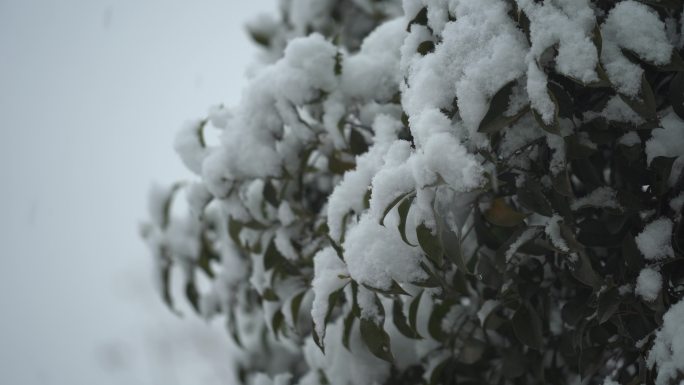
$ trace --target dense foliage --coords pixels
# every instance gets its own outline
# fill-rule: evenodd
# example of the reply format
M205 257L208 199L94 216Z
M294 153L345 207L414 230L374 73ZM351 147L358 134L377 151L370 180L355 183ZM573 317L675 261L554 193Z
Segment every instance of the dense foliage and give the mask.
M279 19L262 17L249 24L250 35L265 51L239 106L233 109L216 106L205 119L186 125L177 136L176 148L187 167L198 175L198 182L154 189L150 199L151 220L142 231L156 259L163 298L175 310L170 279L174 265L183 270L185 295L196 311L208 318L222 314L236 346L235 367L240 382L251 384L601 384L679 384L684 378L684 232L681 219L684 200L684 120L683 4L676 0L609 1L605 0L438 0L434 1L282 0ZM189 215L172 216L174 195L185 191ZM221 138L213 145L206 137L208 129L217 129ZM209 277L210 287L199 290L199 275Z

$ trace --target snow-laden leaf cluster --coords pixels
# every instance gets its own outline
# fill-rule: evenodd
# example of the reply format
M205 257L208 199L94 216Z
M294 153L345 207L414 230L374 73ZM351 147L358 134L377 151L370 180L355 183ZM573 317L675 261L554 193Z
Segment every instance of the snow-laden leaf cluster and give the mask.
M239 379L246 384L525 384L536 383L675 384L684 379L684 342L681 331L684 288L684 231L681 220L684 201L684 114L683 7L680 1L533 0L282 0L279 18L261 17L248 24L249 34L265 50L238 107L214 107L205 119L189 123L176 135L175 148L197 180L152 191L149 220L142 232L154 255L163 299L175 310L170 270L177 265L183 273L185 297L206 318L222 315L240 353L234 357ZM187 198L188 215L174 215L173 198L182 190ZM196 283L203 274L211 283L206 290Z

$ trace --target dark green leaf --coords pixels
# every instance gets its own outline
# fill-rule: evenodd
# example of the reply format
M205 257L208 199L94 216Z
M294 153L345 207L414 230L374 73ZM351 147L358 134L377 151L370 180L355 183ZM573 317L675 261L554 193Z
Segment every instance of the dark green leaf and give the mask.
M415 334L419 336L417 330L417 318L418 310L423 293L421 290L412 300L409 306L408 323L411 329L417 333Z
M263 193L264 198L266 202L267 202L272 206L277 208L280 203L278 198L278 194L276 190L270 180L266 180L264 184Z
M589 259L584 252L580 252L575 255L578 255L578 259L575 263L575 265L571 272L573 276L581 282L596 289L597 289L604 283L598 274L593 268Z
M262 299L266 301L273 302L280 300L278 296L272 288L267 288L263 291L262 295Z
M475 338L471 337L465 341L461 349L457 360L466 365L471 365L479 361L482 357L487 347L487 344Z
M399 332L408 338L415 339L419 339L421 338L418 334L415 329L412 329L403 311L403 303L399 298L395 298L393 302L392 313L393 311L393 320L394 324Z
M599 324L602 324L611 318L618 309L621 302L619 293L617 288L613 288L603 292L599 297L597 315Z
M440 239L437 235L433 234L431 230L423 223L416 227L417 238L420 246L432 262L437 266L441 266L443 262L443 251Z
M654 94L652 89L646 78L645 74L642 74L640 93L638 97L636 98L620 94L621 99L633 109L638 114L647 121L652 121L657 118L656 111L656 104Z
M284 323L284 316L283 314L279 309L273 316L271 320L271 325L275 338L278 339L279 337L279 333Z
M548 83L548 89L555 99L558 110L558 116L565 118L573 118L574 108L573 100L569 93L559 84L550 80Z
M549 202L542 190L542 186L536 181L531 178L527 178L523 185L517 190L518 203L528 209L543 216L551 217L553 215L553 211Z
M335 59L334 72L336 76L337 76L341 75L342 71L342 61L343 57L341 52L338 51L336 54Z
M516 311L512 319L513 329L516 336L520 342L536 350L541 350L543 342L542 329L541 321L539 317L532 307L527 304L522 304Z
M383 294L388 295L409 295L396 281L392 280L391 286L386 289L377 288L366 284L361 284L366 288L374 292Z
M399 235L400 233L401 238L407 245L412 246L417 246L412 244L408 240L406 236L406 224L409 210L415 198L415 195L410 195L399 204L398 208L398 212L400 221L398 225Z
M264 268L266 271L270 270L276 266L281 264L286 261L285 257L279 252L275 244L275 239L272 239L269 243L264 254L263 260Z
M479 125L478 132L492 134L497 132L518 120L523 115L530 109L527 106L517 113L511 116L505 116L504 113L508 110L509 100L516 82L515 80L508 83L502 88L492 97L488 110Z
M193 280L188 280L185 285L185 293L186 297L190 303L197 314L201 313L200 312L199 301L199 293L195 284Z
M489 208L485 211L484 216L489 222L497 226L510 227L514 227L519 225L523 222L527 215L514 209L507 204L504 198L495 198L492 202Z
M340 175L346 172L355 168L355 163L351 162L347 162L340 159L337 154L332 154L328 159L328 167L330 172Z
M367 319L361 318L360 321L360 333L363 341L371 353L377 357L390 363L394 362L394 358L391 351L389 336L381 326Z
M368 151L368 145L363 135L357 130L352 128L350 134L350 149L353 155L360 155Z
M416 15L408 24L406 30L408 32L410 32L411 26L414 24L425 25L423 26L427 25L428 20L427 11L427 7L423 7Z
M427 40L429 41L424 41L418 45L417 50L417 52L424 56L435 51L435 44L433 41Z
M569 177L567 170L563 170L552 176L552 184L555 191L564 196L568 197L572 197L573 195Z
M429 385L436 385L443 384L442 378L445 370L451 361L450 357L446 358L434 367L429 375Z
M390 202L390 203L384 210L379 223L384 226L384 220L389 212L401 201L405 198L411 195L415 195L415 191L410 191L412 192L407 192L400 195Z
M670 83L669 89L669 93L668 97L674 111L679 117L680 119L684 119L684 73L680 72L675 75L675 76Z
M343 335L342 342L346 349L350 351L350 338L352 329L356 319L356 316L352 310L345 317L343 324L344 329L343 330Z
M444 341L447 337L446 333L442 330L442 322L447 313L448 313L454 304L453 300L446 300L435 304L429 318L428 323L428 332L431 337L437 341Z
M306 291L303 291L293 297L290 303L290 309L292 317L293 325L296 329L297 326L301 304L305 294L306 294Z

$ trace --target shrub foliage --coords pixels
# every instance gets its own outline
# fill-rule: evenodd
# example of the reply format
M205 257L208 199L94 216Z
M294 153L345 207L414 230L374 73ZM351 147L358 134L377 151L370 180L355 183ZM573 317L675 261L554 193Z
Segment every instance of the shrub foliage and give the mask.
M455 0L451 1L291 1L281 2L279 19L260 18L249 25L250 36L264 48L263 63L237 109L214 108L206 118L181 130L175 145L186 165L199 176L197 182L155 189L150 200L151 221L142 227L155 258L163 300L174 310L170 278L174 265L183 271L185 298L204 317L223 315L235 346L235 372L242 383L307 384L506 384L561 383L677 384L684 379L683 342L668 341L664 318L684 296L684 229L681 222L684 178L684 63L682 59L682 2L674 0L602 1ZM187 195L189 214L175 217L171 205L181 191ZM213 145L204 137L206 129L217 129L222 139ZM211 282L200 290L199 280Z

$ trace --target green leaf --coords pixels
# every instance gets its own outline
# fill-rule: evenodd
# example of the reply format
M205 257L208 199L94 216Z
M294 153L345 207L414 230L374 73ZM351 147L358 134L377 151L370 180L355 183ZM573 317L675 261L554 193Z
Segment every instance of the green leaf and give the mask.
M548 87L549 93L552 94L556 102L556 105L558 109L558 116L565 118L572 118L575 110L574 105L573 99L567 91L559 84L552 81L548 81Z
M573 197L572 187L571 186L568 172L565 169L552 176L552 185L555 191L564 196L569 197Z
M368 145L365 140L364 136L357 130L352 128L350 134L350 149L352 154L356 155L360 155L368 151Z
M171 265L170 261L164 263L159 272L162 291L162 298L164 302L167 306L175 315L181 315L175 308L170 286L171 270L172 265Z
M617 288L612 288L605 291L599 296L597 315L599 324L603 324L613 316L618 309L621 303L620 296L619 292Z
M279 297L278 296L272 288L267 288L263 291L262 296L261 296L263 300L271 302L279 301Z
M680 119L684 119L684 73L680 72L675 75L675 76L671 81L669 87L669 92L668 97L674 111L679 117Z
M581 282L595 289L598 289L604 283L598 274L593 268L589 259L585 253L581 252L575 255L578 255L578 259L574 267L571 271L572 275Z
M271 37L267 34L257 30L248 28L248 33L254 42L266 48L270 46L270 39Z
M329 171L335 174L341 175L350 170L354 169L356 165L352 162L347 162L340 159L337 154L333 153L328 159L328 165Z
M228 312L228 315L226 321L226 325L230 335L237 346L241 348L243 347L239 333L239 330L234 308L231 307Z
M466 274L470 272L466 265L465 260L462 253L461 241L459 236L452 231L448 230L448 226L440 226L441 230L441 238L444 251L447 256L460 270Z
M188 280L185 285L185 293L186 297L193 308L198 315L200 313L199 300L200 296L196 286L193 280Z
M503 87L492 97L488 110L479 125L478 132L489 134L495 133L515 122L529 110L529 105L520 111L512 116L505 116L504 113L508 110L509 100L516 82L515 80L510 82Z
M352 329L356 319L356 314L355 316L354 311L350 311L344 319L343 324L343 333L342 342L344 347L350 352L350 338Z
M411 192L407 192L400 195L390 202L390 204L384 209L383 214L380 220L379 224L384 226L384 220L390 211L401 201L405 198L409 197L411 195L415 195L415 191L409 191Z
M431 230L422 222L416 229L418 242L420 246L426 254L429 259L437 266L441 266L443 263L443 251L441 242L438 236L433 234Z
M403 311L403 303L399 298L395 298L393 302L392 313L393 311L393 320L394 324L399 332L408 338L415 339L422 339L415 330L411 328L405 315Z
M638 114L647 121L652 121L657 119L655 96L651 87L646 78L645 73L642 75L640 93L638 98L633 98L619 93L621 99L627 104Z
M434 367L429 375L429 385L436 385L443 384L442 378L445 370L449 365L451 361L451 357L447 357L442 361Z
M602 37L600 27L598 23L596 23L593 29L592 34L592 41L594 44L597 50L597 55L600 59L601 55L602 49Z
M652 189L658 197L663 196L669 189L669 180L673 164L677 157L667 157L659 156L652 159L649 168L652 172L653 183L652 184Z
M406 236L406 224L409 210L415 198L415 195L410 195L399 204L398 211L400 221L398 225L399 235L400 233L401 238L407 245L412 246L417 246L412 244L408 240Z
M273 316L271 320L271 325L274 335L276 339L279 339L279 332L282 328L284 323L284 316L283 314L279 309Z
M301 304L305 294L306 294L306 290L295 295L292 299L290 303L290 309L292 317L293 325L296 329L298 323L300 308L301 308Z
M421 338L417 331L417 316L420 303L423 293L421 290L412 300L410 304L409 303L408 323L411 329L411 330L415 331L417 336Z
M278 198L278 194L276 190L270 180L266 180L264 184L263 193L264 198L266 202L267 202L272 206L277 208L280 203Z
M511 208L506 202L504 198L500 197L493 200L490 206L484 214L484 217L491 223L498 226L509 227L514 227L519 225L523 222L527 215Z
M427 7L423 7L416 15L408 24L406 28L406 32L410 32L411 26L414 24L425 25L423 26L427 25L428 20L427 11Z
M542 330L542 326L540 318L531 306L527 304L522 304L516 311L512 319L512 323L514 332L519 341L525 345L537 350L541 350L543 342Z
M589 157L595 153L596 149L587 146L581 143L577 135L574 134L564 137L564 139L567 157L569 159L584 159Z
M338 51L335 56L335 60L334 71L335 75L337 76L341 75L342 71L342 61L343 57L341 52L339 51Z
M522 186L517 189L517 199L519 204L532 211L543 216L550 217L554 214L550 203L543 192L541 184L531 178L527 178Z
M424 56L435 51L435 44L433 41L427 40L429 41L424 41L418 45L417 50L417 52Z
M265 252L263 260L264 265L264 269L267 271L281 264L285 261L285 257L279 252L275 244L275 237L269 243Z
M468 365L472 365L479 361L482 357L487 347L487 344L475 338L471 337L464 342L459 354L458 359L461 363Z
M394 362L394 358L391 351L389 336L382 327L371 321L363 318L360 318L360 333L363 341L371 353L377 357L390 363Z
M374 292L383 294L388 295L410 295L393 279L391 285L388 289L377 288L367 284L361 284L366 288Z
M447 313L450 311L455 302L452 300L445 300L440 303L435 304L429 318L428 323L428 332L431 337L437 341L443 341L449 336L445 333L442 328L442 322Z
M522 352L515 350L506 350L502 355L502 366L501 371L504 377L510 380L514 379L521 376L525 373L526 369L525 356Z

